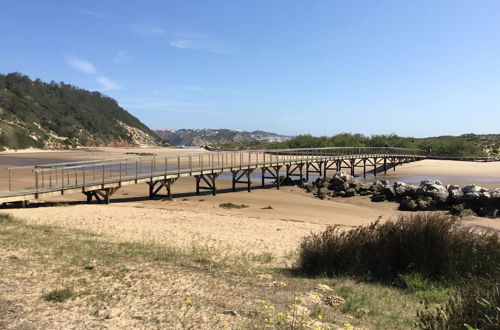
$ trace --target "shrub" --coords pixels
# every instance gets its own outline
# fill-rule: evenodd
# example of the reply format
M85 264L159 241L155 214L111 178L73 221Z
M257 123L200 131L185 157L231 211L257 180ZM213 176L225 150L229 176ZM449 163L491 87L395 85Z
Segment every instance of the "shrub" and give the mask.
M463 285L459 293L453 296L449 299L448 303L432 311L426 303L425 308L417 313L419 320L417 324L419 328L432 330L437 329L464 329L469 328L485 330L494 329L500 329L500 285L497 278L492 280L476 279L471 279L467 285ZM466 328L465 324L470 326Z
M63 302L64 301L72 297L74 292L70 289L66 288L65 289L61 289L53 290L43 296L43 298L47 301Z
M250 206L242 204L225 203L221 203L220 205L219 203L219 207L226 209L236 209L247 208Z
M323 233L313 234L303 239L299 251L298 269L307 275L351 275L393 282L403 274L412 273L419 273L425 278L444 281L458 280L470 275L498 277L500 265L500 236L495 233L482 233L460 226L457 219L438 213L403 216L396 220L384 223L376 222L368 226L356 228L346 231L337 226L330 226Z

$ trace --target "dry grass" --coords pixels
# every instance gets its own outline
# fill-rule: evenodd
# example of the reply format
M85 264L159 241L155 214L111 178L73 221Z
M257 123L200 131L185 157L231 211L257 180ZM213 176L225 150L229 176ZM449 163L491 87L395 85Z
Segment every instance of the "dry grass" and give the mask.
M201 246L180 249L174 247L126 242L111 242L105 237L78 230L40 225L29 225L20 220L0 215L0 276L0 328L12 327L36 329L58 327L92 328L97 327L124 328L246 328L271 326L298 329L314 326L324 329L342 327L346 324L362 328L398 329L411 328L416 321L419 297L412 292L377 284L356 282L348 278L299 278L288 269L275 269L272 254L255 255L237 251L220 251ZM331 295L341 295L347 302L338 308L327 305L324 300ZM331 291L318 291L317 284L325 284L331 287ZM59 299L62 288L72 294ZM57 299L46 299L55 295ZM416 291L425 292L426 288Z
M323 233L313 234L303 240L300 250L299 270L308 275L351 275L393 283L402 275L415 273L434 281L451 281L460 280L471 275L484 277L490 276L498 279L500 260L500 236L496 233L483 233L461 226L457 219L438 213L424 213L408 216L403 216L396 220L383 223L376 222L369 226L361 227L346 231L336 226L329 227Z

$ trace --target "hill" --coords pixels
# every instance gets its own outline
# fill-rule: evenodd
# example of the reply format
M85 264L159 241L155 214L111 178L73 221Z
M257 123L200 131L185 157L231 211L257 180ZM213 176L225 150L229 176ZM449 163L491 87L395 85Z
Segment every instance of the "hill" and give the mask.
M91 92L62 82L58 83L54 82L46 83L38 79L32 80L27 76L17 73L13 73L5 75L0 75L0 149L20 149L32 147L45 148L53 148L73 146L119 146L160 144L160 139L145 125L118 105L115 100L98 92Z
M208 145L217 146L226 145L234 143L246 143L258 141L267 142L280 142L289 139L289 137L262 131L255 131L251 132L226 129L179 129L181 130L156 129L155 132L158 136L172 144L177 145Z

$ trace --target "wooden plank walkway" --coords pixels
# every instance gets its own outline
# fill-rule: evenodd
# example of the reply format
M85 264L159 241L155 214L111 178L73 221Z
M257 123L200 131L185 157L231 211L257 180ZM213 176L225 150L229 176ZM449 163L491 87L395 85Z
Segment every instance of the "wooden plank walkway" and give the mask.
M127 185L145 183L149 185L149 196L152 197L165 188L169 197L171 193L171 185L178 179L184 177L194 177L196 181L196 192L200 193L200 189L210 189L215 196L216 190L215 180L223 172L232 173L233 191L237 184L245 184L250 192L251 184L250 176L255 169L262 171L262 185L265 179L275 179L279 190L279 178L282 169L286 167L286 176L309 179L309 175L326 176L327 171L337 171L348 168L354 174L356 168L362 168L365 176L368 168L372 168L376 173L377 168L381 168L386 172L389 167L395 169L397 165L426 158L426 152L422 150L395 148L310 148L303 149L262 150L252 151L230 151L184 154L175 156L138 158L107 161L96 161L52 164L28 167L8 168L8 190L0 192L0 204L16 202L23 205L29 201L76 192L80 192L86 195L89 203L93 198L108 203L113 193L121 187Z

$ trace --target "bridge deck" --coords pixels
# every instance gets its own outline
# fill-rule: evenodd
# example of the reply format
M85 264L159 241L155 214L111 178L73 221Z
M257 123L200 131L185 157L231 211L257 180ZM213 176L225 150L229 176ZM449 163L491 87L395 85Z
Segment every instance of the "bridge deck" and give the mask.
M425 158L425 153L420 150L416 150L389 148L320 148L316 149L293 149L265 151L212 152L203 154L188 154L158 158L151 157L109 162L70 163L54 164L39 166L13 168L9 169L9 190L0 191L0 203L25 201L77 192L86 192L135 184L187 177L210 175L245 170L251 170L278 167L289 166L301 164L320 164L326 162L340 162L348 160L365 160L370 159L369 164L376 167L380 160L384 159L396 164L402 159L416 160ZM21 170L28 170L28 174L19 175Z

